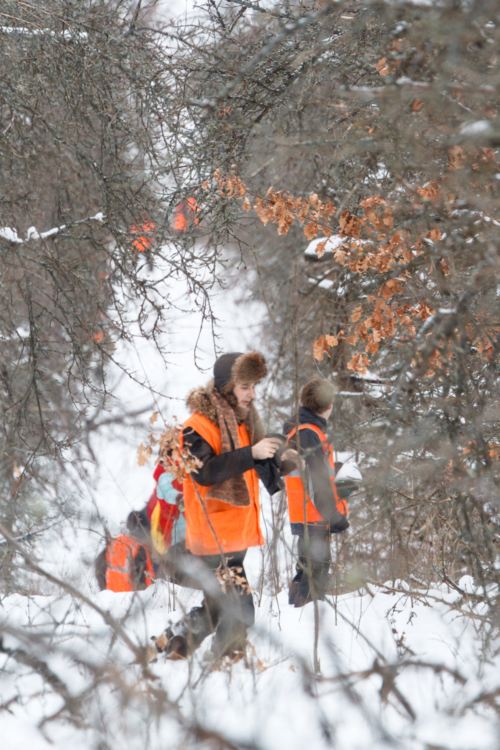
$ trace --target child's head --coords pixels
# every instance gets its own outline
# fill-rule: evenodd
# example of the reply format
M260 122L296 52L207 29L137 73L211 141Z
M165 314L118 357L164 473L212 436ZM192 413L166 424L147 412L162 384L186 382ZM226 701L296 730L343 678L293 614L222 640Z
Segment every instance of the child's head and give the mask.
M253 351L245 354L234 352L225 354L218 358L214 366L214 383L217 390L231 402L231 397L234 397L234 406L248 407L255 396L255 385L267 375L267 369L265 359L259 352Z
M330 382L325 379L317 377L312 379L302 388L300 400L302 406L317 414L326 418L330 415L335 394L335 388Z

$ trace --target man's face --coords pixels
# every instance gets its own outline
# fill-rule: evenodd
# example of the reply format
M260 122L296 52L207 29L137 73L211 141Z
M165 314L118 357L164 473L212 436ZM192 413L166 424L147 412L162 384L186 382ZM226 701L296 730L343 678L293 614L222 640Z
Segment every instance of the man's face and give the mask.
M234 386L233 393L237 400L239 406L247 409L251 402L255 397L255 384L251 383L241 383Z

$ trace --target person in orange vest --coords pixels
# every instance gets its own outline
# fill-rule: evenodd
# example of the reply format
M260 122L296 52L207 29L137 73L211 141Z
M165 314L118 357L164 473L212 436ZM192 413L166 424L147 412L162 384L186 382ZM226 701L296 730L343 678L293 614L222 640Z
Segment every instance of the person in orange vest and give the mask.
M106 589L116 592L122 592L144 590L153 583L155 576L147 540L147 532L144 527L145 518L141 516L140 512L131 512L127 519L128 532L111 539L96 560L96 575L100 589Z
M271 495L281 488L280 472L273 458L281 443L277 438L266 438L261 420L253 403L256 384L267 375L266 362L260 353L254 351L249 353L227 353L218 358L214 367L214 379L204 388L198 388L190 393L187 403L192 415L183 424L183 444L200 463L200 467L184 479L184 498L186 521L186 547L193 555L198 567L198 578L204 591L203 606L193 608L181 621L171 626L156 641L158 650L165 650L169 658L186 658L210 633L215 632L211 653L215 659L225 656L236 658L244 654L248 629L254 622L254 602L244 567L247 548L265 543L260 525L259 476Z
M349 527L347 505L344 498L352 492L352 485L344 485L340 491L334 481L335 475L342 465L334 463L334 452L326 436L327 422L332 410L335 391L333 385L324 379L314 378L305 385L301 392L301 405L297 416L288 420L282 430L288 437L288 444L298 449L300 465L285 479L290 522L292 534L298 536L298 556L297 573L289 587L289 603L300 608L313 599L324 599L329 583L330 551L330 534L343 532Z

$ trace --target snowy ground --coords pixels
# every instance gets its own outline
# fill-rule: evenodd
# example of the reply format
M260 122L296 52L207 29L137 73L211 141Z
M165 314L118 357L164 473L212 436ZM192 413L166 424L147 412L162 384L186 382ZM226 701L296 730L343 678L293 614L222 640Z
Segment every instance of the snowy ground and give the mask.
M14 630L21 625L40 631L57 619L58 650L48 657L48 664L77 694L86 690L94 667L111 658L121 684L127 683L129 695L127 706L117 700L120 692L107 685L92 691L87 700L85 718L93 728L76 727L57 721L45 725L42 733L35 727L46 714L57 712L62 700L48 691L40 696L40 680L28 674L4 679L2 701L10 701L19 690L26 699L21 703L12 702L1 720L3 746L11 750L63 748L70 742L74 750L98 747L158 748L198 747L197 743L182 745L177 710L184 719L229 737L236 747L257 747L269 750L335 747L344 750L378 748L452 748L456 750L491 750L498 747L498 727L493 710L474 707L474 700L485 687L498 688L498 661L485 664L478 675L480 641L470 621L450 613L445 604L425 603L381 588L370 593L361 591L339 597L336 614L333 599L319 604L320 631L319 646L321 678L311 678L315 614L312 605L298 611L288 605L285 591L275 597L263 596L251 637L255 652L246 666L243 662L215 672L202 660L208 641L191 662L167 662L162 655L151 667L153 687L163 689L178 709L164 708L155 720L149 715L140 691L146 689L130 651L118 640L114 642L101 617L85 605L80 607L69 597L10 597L3 602L2 613ZM144 645L164 628L167 619L181 616L183 609L199 603L200 595L159 581L154 588L136 595L101 592L92 599L117 619L126 618L126 631L135 643ZM364 678L363 671L372 669L375 658L381 668L409 661L418 666L407 666L393 682L388 678L386 701L381 696L383 682L380 673ZM436 589L428 594L449 601L457 598L457 593ZM5 639L5 647L22 647L15 633Z

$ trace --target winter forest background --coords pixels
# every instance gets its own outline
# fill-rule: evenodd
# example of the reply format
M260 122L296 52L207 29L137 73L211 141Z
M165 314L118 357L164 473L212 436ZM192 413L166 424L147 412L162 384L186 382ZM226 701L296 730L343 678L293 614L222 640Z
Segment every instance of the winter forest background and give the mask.
M500 137L500 7L492 0L338 1L178 0L0 0L0 733L6 750L25 748L241 750L406 748L418 750L493 750L500 747L500 566L499 257ZM350 530L334 547L330 599L297 611L286 604L293 564L285 497L261 495L267 546L250 551L248 568L258 612L249 660L215 671L197 654L187 662L147 661L149 640L200 599L200 593L162 581L135 595L98 592L92 565L107 536L118 533L129 511L143 507L152 489L155 455L142 467L137 460L138 447L184 416L187 390L208 380L217 353L254 348L265 352L271 374L258 391L258 406L272 432L296 409L300 385L318 371L338 386L329 434L336 450L358 461L364 485L350 501Z

